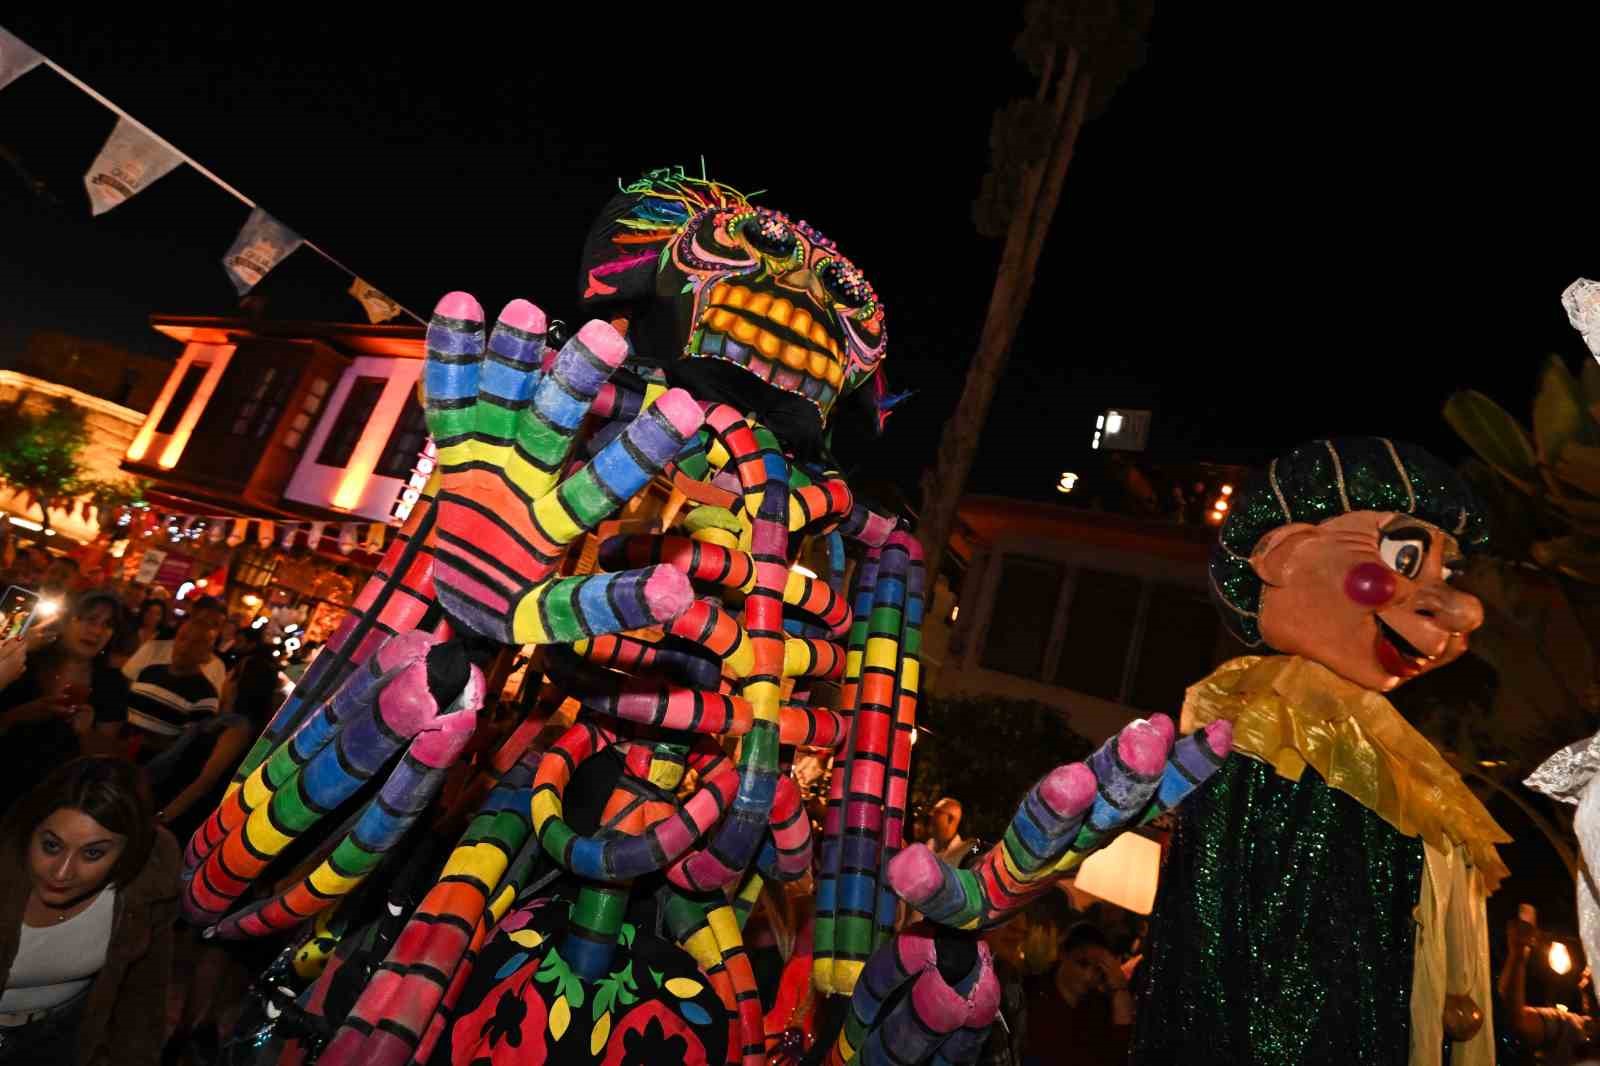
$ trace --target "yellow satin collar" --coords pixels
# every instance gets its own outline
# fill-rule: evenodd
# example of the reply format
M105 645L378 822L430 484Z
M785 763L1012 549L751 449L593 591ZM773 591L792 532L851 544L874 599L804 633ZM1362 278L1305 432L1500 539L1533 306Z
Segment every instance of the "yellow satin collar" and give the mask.
M1315 768L1329 786L1349 794L1406 836L1419 837L1444 850L1448 839L1465 848L1491 894L1508 872L1493 845L1511 840L1445 759L1381 694L1349 682L1319 664L1296 656L1244 656L1224 664L1208 677L1188 689L1182 713L1182 729L1185 734L1220 718L1233 722L1234 750L1271 764L1285 779L1298 780L1307 764Z

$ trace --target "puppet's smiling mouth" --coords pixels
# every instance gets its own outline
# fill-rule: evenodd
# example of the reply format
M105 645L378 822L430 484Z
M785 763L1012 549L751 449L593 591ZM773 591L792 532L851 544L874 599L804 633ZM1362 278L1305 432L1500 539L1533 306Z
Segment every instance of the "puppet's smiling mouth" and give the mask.
M1396 630L1383 621L1382 617L1374 616L1378 629L1375 643L1377 656L1381 666L1391 677L1404 678L1414 677L1432 666L1436 658L1423 652L1408 641Z

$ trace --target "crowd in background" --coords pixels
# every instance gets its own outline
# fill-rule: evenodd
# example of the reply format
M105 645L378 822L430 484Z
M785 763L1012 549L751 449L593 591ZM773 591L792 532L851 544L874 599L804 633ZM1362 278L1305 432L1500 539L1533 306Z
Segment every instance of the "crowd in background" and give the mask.
M260 627L230 616L222 601L203 596L178 602L133 583L88 587L71 560L31 547L16 551L0 583L37 591L59 607L0 648L0 858L27 875L0 879L0 1064L211 1064L261 958L203 941L176 923L180 846L222 798L235 767L310 659L291 662ZM1147 926L1140 916L1057 889L1047 892L1015 919L986 934L1002 986L1002 1007L980 1061L989 1066L1096 1065L1127 1062ZM1500 1062L1584 1063L1596 1031L1593 989L1585 974L1578 1004L1554 1004L1529 967L1544 937L1531 922L1519 918L1495 947L1500 976L1492 1009L1500 1040ZM816 1023L804 948L815 913L810 877L762 896L745 932L765 1011L800 1034ZM913 815L913 836L953 866L974 864L990 844L962 835L962 803L947 796ZM527 708L495 704L447 785L440 804L459 807L477 762L486 762ZM820 834L826 780L814 774L806 804ZM920 917L903 909L902 927Z

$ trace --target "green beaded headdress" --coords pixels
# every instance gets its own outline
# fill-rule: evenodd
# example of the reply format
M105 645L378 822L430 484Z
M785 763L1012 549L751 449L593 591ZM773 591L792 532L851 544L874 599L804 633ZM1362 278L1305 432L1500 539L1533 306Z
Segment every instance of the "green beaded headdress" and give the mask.
M1489 539L1484 509L1464 480L1446 464L1414 445L1371 436L1305 443L1273 461L1264 477L1258 477L1236 495L1210 560L1211 593L1227 627L1242 643L1254 648L1263 644L1258 624L1261 584L1248 559L1263 536L1282 525L1296 522L1317 523L1344 513L1368 510L1410 513L1454 535L1465 553L1483 547Z

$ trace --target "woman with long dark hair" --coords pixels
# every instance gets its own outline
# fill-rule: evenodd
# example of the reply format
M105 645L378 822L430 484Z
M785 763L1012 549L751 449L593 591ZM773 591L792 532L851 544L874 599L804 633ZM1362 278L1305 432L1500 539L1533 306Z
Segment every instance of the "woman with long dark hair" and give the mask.
M0 1050L0 1063L36 1066L153 1066L159 1059L171 965L172 932L178 905L179 848L172 835L156 825L147 787L133 764L107 756L77 759L56 770L0 821Z

